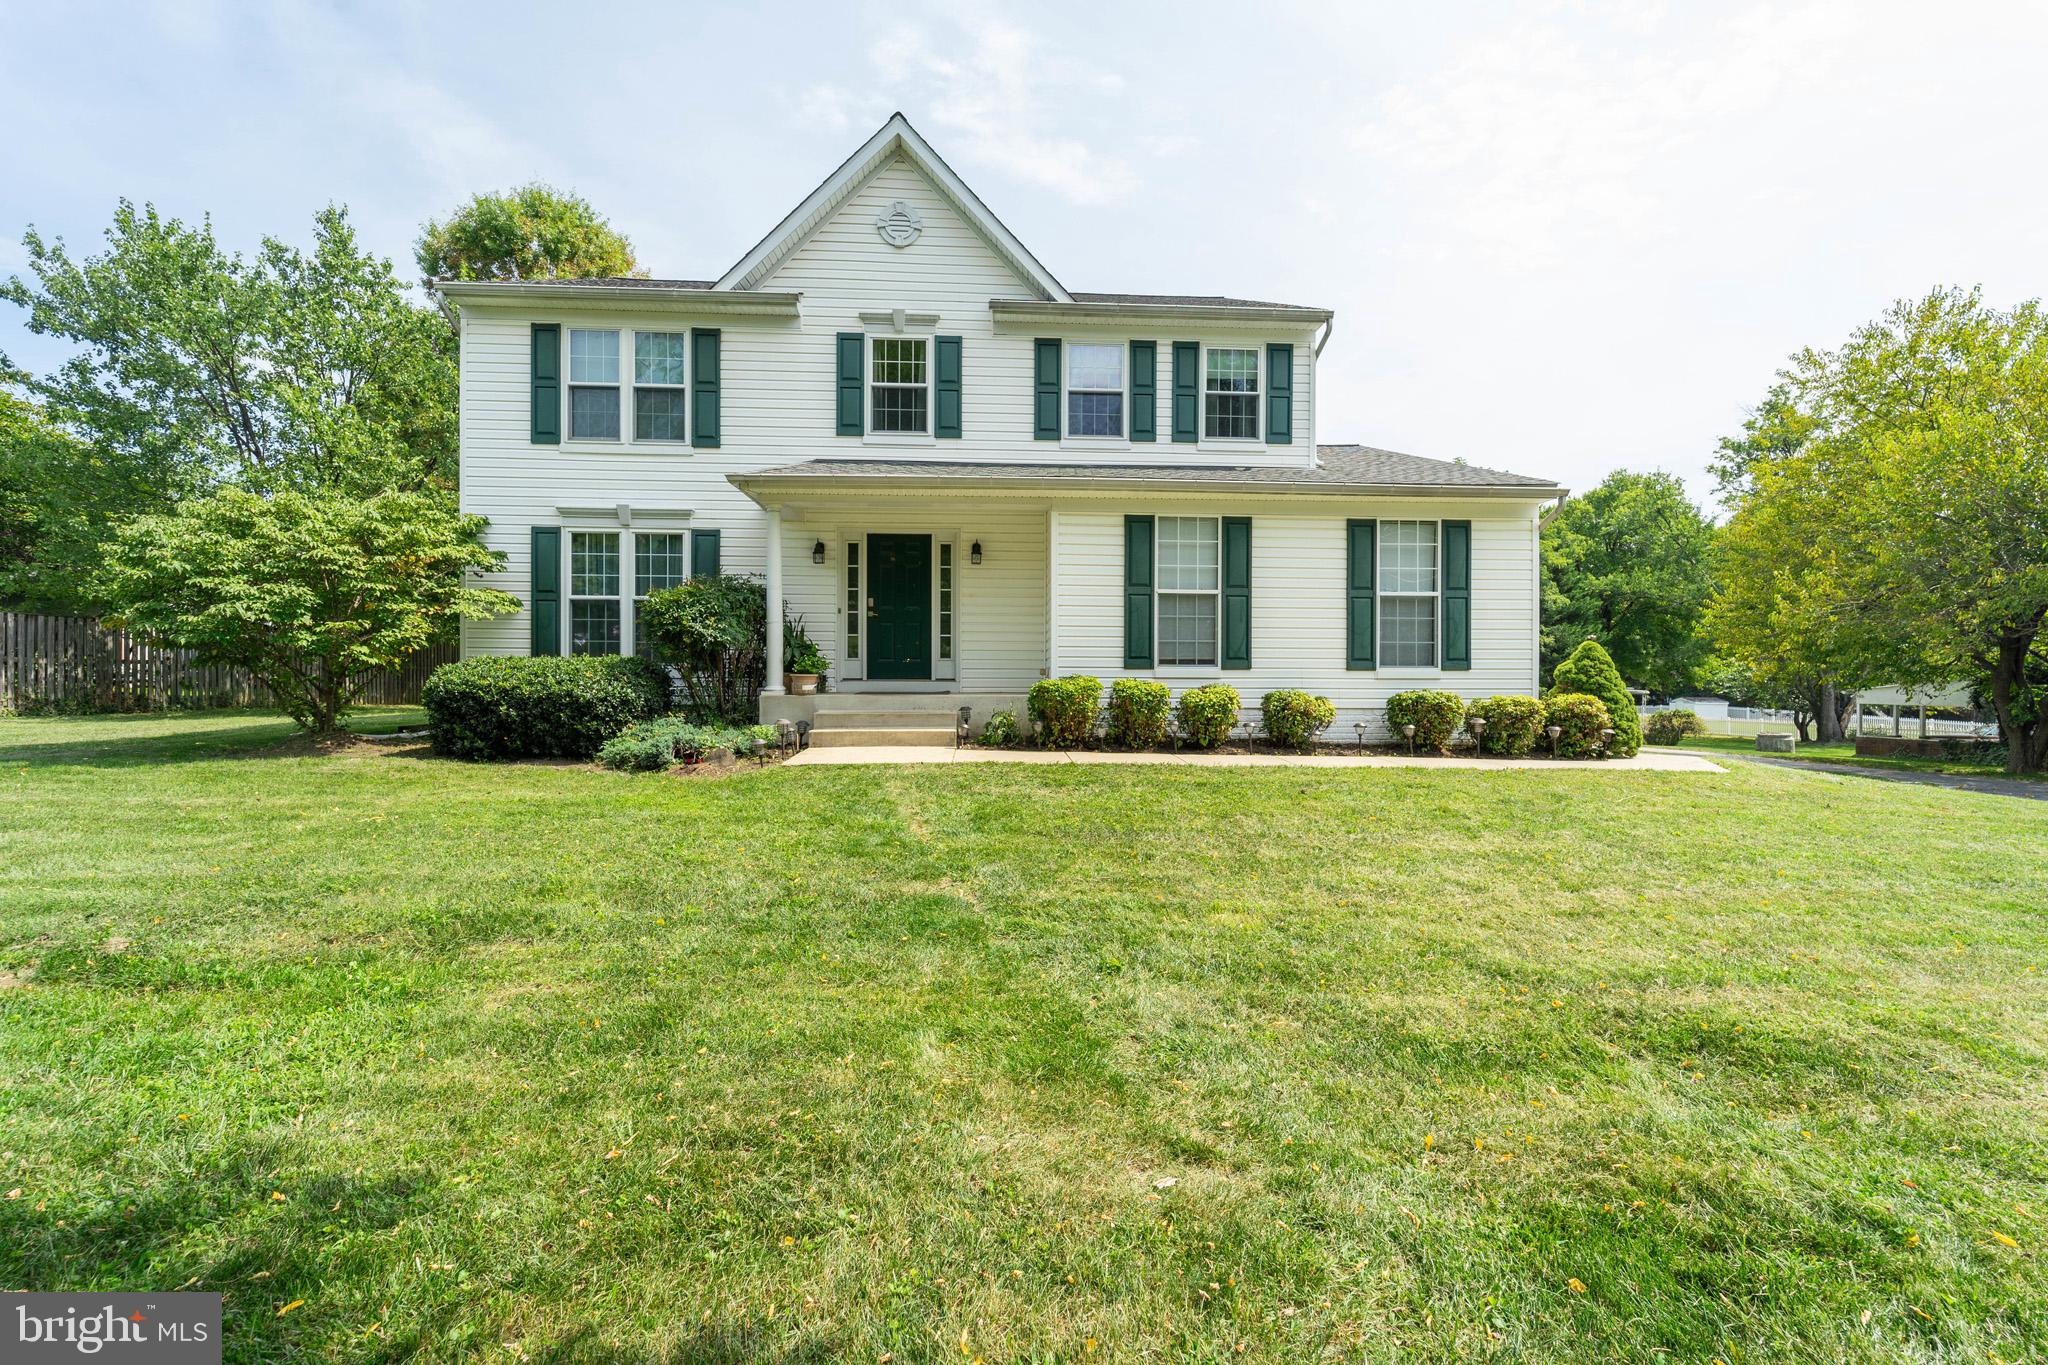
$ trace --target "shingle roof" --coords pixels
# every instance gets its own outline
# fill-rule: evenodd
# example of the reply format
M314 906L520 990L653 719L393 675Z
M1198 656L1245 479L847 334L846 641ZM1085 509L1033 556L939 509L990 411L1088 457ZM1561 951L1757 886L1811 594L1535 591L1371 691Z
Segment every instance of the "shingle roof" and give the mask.
M641 277L583 277L544 280L535 282L565 285L615 287L633 287L657 289L711 290L716 282L708 280L656 279Z
M1325 310L1303 305L1287 304L1222 296L1114 293L1070 291L1072 300L1083 303L1112 303L1199 307L1229 307L1287 309L1309 312L1320 312Z
M1552 494L1562 490L1552 481L1357 445L1319 445L1316 467L1212 464L1141 465L1131 464L948 462L908 459L820 459L732 475L734 482L820 479L970 481L1059 483L1214 484L1325 492L1398 490L1403 488Z

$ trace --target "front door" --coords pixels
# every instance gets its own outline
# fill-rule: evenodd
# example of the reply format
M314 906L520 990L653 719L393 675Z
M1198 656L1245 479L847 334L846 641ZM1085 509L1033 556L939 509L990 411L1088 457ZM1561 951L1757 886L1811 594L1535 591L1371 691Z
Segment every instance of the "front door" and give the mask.
M931 675L931 539L930 535L877 534L868 536L867 605L869 652L867 675L870 679L929 679Z

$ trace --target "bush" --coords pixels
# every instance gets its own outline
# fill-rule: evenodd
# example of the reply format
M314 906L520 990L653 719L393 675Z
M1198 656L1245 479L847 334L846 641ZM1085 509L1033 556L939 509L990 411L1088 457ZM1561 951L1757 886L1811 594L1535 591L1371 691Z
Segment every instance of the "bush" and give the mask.
M1163 744L1167 733L1172 701L1170 688L1165 684L1145 679L1123 678L1113 682L1110 689L1107 730L1108 743L1117 747L1135 749L1156 748Z
M1177 713L1177 728L1182 739L1193 748L1212 749L1224 742L1238 722L1241 702L1238 692L1231 686L1219 683L1191 689L1180 695Z
M757 715L755 698L764 683L766 670L766 593L760 580L740 575L705 575L647 595L637 614L642 628L664 661L674 665L682 676L692 715L733 725L746 725Z
M1450 740L1460 726L1465 715L1465 703L1457 694L1445 691L1415 690L1393 694L1387 701L1386 720L1396 739L1404 739L1402 728L1409 724L1415 725L1414 745L1420 750L1439 753L1447 751Z
M1562 732L1557 740L1556 751L1560 757L1583 758L1600 756L1603 749L1602 731L1612 726L1611 714L1599 697L1578 693L1554 693L1545 703L1545 727L1558 726Z
M1544 728L1545 704L1536 697L1509 694L1494 696L1472 703L1466 712L1466 723L1469 730L1473 719L1484 720L1486 727L1480 746L1484 753L1507 756L1527 755L1536 746Z
M1040 727L1042 741L1050 747L1068 749L1084 743L1093 733L1102 690L1100 679L1087 675L1073 675L1068 677L1041 680L1032 686L1027 697L1030 714Z
M775 727L767 725L736 727L695 724L682 715L670 715L637 724L604 743L595 757L602 766L625 771L661 771L677 763L683 750L706 752L719 748L744 753L757 738L773 742L779 737Z
M1644 741L1652 745L1673 746L1680 745L1685 738L1705 736L1708 732L1706 725L1694 711L1687 709L1673 709L1652 713L1644 722Z
M808 633L802 617L785 618L783 671L787 673L825 675L829 669L829 663L820 647Z
M1334 722L1336 711L1331 700L1298 690L1285 689L1268 692L1262 700L1262 725L1267 736L1276 745L1298 751L1306 751L1316 738Z
M984 746L999 747L1014 743L1019 738L1015 712L1005 709L993 713L984 726L978 742Z
M1597 641L1589 639L1582 643L1554 670L1552 694L1581 693L1599 698L1608 711L1616 734L1610 751L1618 756L1632 756L1639 750L1642 740L1641 724L1634 704L1612 659Z
M608 740L636 722L659 716L668 709L670 687L666 672L645 658L612 656L504 657L479 656L440 666L423 685L421 697L433 729L433 744L438 753L462 759L507 759L523 757L590 758Z

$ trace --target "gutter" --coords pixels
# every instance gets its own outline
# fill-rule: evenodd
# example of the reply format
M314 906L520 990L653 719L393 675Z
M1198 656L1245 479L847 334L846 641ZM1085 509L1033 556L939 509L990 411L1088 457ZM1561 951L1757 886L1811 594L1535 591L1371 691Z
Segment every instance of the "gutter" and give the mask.
M543 281L444 281L430 287L444 299L482 303L547 302L553 304L594 303L689 310L693 312L797 317L802 294L789 292L714 290L644 286L592 286Z
M727 475L728 481L744 492L797 491L946 491L1000 486L1054 495L1064 492L1168 491L1250 495L1272 493L1337 497L1419 497L1549 499L1561 497L1562 491L1554 486L1530 487L1505 485L1343 484L1298 480L1229 480L1122 477L1082 477L1048 478L1018 474L986 474L919 477L830 474L785 475L760 471Z
M1171 319L1285 324L1297 328L1310 328L1332 321L1333 312L1323 309L1133 303L1053 303L1036 300L991 299L988 306L996 321L1080 320Z

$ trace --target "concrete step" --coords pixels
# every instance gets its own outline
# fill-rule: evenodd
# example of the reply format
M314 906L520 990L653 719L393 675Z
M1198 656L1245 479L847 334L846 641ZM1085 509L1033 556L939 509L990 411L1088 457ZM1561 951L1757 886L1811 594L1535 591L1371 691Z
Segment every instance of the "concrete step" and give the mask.
M867 729L950 727L957 719L957 708L948 708L942 711L892 706L882 707L821 710L813 716L814 728L819 730L848 728Z
M809 738L810 746L824 748L870 746L908 747L915 746L953 747L957 739L953 725L890 725L892 726L813 728Z

